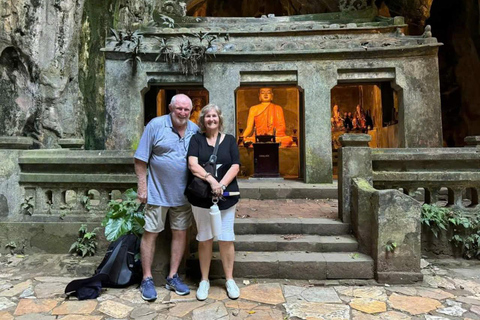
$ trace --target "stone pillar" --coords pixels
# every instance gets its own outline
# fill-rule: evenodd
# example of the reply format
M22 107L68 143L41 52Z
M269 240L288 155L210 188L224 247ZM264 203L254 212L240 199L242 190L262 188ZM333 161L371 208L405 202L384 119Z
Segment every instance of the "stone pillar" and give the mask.
M224 131L229 134L236 135L236 117L235 94L236 89L240 86L240 74L237 68L233 68L227 64L216 64L212 63L205 67L204 76L204 87L209 91L209 102L218 105L222 110L224 121ZM221 77L230 81L219 81L219 75L223 75Z
M332 171L331 123L330 125L331 111L331 90L337 83L337 72L335 68L313 65L309 63L300 66L298 72L298 84L304 91L305 115L304 114L305 128L305 182L310 183L332 183Z
M371 140L370 136L366 134L343 134L339 139L342 146L339 151L338 170L338 180L339 218L346 223L351 223L351 207L352 181L353 178L363 178L371 184L372 182L372 167L371 150L368 145Z

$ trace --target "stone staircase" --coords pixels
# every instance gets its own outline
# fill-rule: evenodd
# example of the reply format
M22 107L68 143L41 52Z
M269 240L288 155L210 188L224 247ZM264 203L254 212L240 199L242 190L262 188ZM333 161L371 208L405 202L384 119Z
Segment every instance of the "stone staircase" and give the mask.
M235 246L236 250L234 276L240 278L304 279L314 279L318 280L331 279L373 279L373 260L368 256L357 252L358 244L355 238L349 233L350 225L337 220L325 218L299 218L241 219L237 218L235 224L236 237ZM215 243L210 275L213 278L224 276L217 244ZM195 239L193 240L190 249L191 255L187 262L188 273L199 272L198 257Z

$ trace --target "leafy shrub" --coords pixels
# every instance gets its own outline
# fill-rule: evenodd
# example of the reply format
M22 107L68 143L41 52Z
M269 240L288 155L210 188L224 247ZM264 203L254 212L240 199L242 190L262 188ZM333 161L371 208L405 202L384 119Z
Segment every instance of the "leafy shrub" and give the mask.
M424 204L422 207L422 223L428 226L437 239L439 234L442 230L447 231L450 227L453 232L453 234L450 240L456 247L463 246L463 256L468 259L476 258L480 258L480 218L476 215L471 215L458 211L454 211L447 208L441 208L434 205Z
M79 230L78 240L72 244L69 250L70 253L75 253L83 257L88 256L93 256L96 252L98 246L98 242L96 240L96 233L98 230L98 228L93 229L91 232L88 232L86 224L82 224Z
M128 189L123 195L123 199L111 200L108 205L109 209L106 216L102 222L102 226L105 227L105 236L107 240L111 242L116 240L121 236L127 234L132 233L140 237L143 233L143 227L145 223L143 212L139 210L140 204L136 201L137 197L136 191L132 189Z

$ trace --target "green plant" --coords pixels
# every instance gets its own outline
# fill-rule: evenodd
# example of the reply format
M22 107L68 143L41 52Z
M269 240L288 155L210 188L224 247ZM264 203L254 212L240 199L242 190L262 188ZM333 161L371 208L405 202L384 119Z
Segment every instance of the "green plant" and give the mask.
M160 47L158 56L156 57L156 61L163 56L165 61L170 64L179 63L182 73L195 75L203 72L203 66L207 57L206 52L213 47L213 43L218 39L218 35L210 35L207 33L200 32L198 33L192 34L188 37L184 35L180 39L180 43L177 51L172 46L168 44L168 39L164 38L156 38L160 43L159 47ZM198 44L193 44L191 40L192 37L198 39Z
M91 199L89 195L86 195L82 197L82 202L84 205L86 210L89 211L92 209L90 201L91 201Z
M422 213L421 220L422 224L429 226L434 235L438 238L438 235L441 230L447 230L448 222L449 224L448 218L452 211L446 208L441 208L435 205L424 204L422 207Z
M437 239L439 234L442 230L447 231L450 227L452 231L452 237L448 240L451 242L457 247L462 246L464 257L468 259L475 258L480 258L480 218L475 215L468 215L459 211L454 211L447 208L440 208L434 205L424 204L422 207L422 223L430 227L430 229Z
M139 211L140 204L136 201L137 197L136 191L132 189L128 189L123 195L123 199L117 200L111 200L108 205L109 209L102 223L105 228L105 236L108 241L114 241L123 235L132 233L140 237L143 232L143 227L145 223L143 212Z
M98 228L93 229L91 232L88 232L86 224L82 224L78 232L78 236L77 241L72 244L69 250L70 253L75 253L83 257L88 256L93 256L96 252L98 244L96 240L96 233L98 230Z
M31 216L33 214L34 204L33 196L27 196L21 204L21 209L23 214L27 214Z
M395 250L397 246L397 243L390 240L386 243L385 248L385 250L388 252L393 253Z
M453 211L449 219L449 223L452 225L453 231L453 235L450 240L456 247L463 246L463 254L465 258L469 259L476 258L480 258L480 217L473 215L465 215L465 213Z

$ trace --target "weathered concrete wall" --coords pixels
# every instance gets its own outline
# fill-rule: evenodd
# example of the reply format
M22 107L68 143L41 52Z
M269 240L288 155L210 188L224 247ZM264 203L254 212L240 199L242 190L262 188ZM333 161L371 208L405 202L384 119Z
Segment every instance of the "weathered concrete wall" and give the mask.
M353 182L353 197L352 224L354 233L359 241L359 251L371 255L375 262L375 277L379 282L394 283L407 283L422 280L422 275L420 271L421 247L421 203L397 190L375 190L367 180L357 177ZM388 251L387 246L392 244L396 246Z

